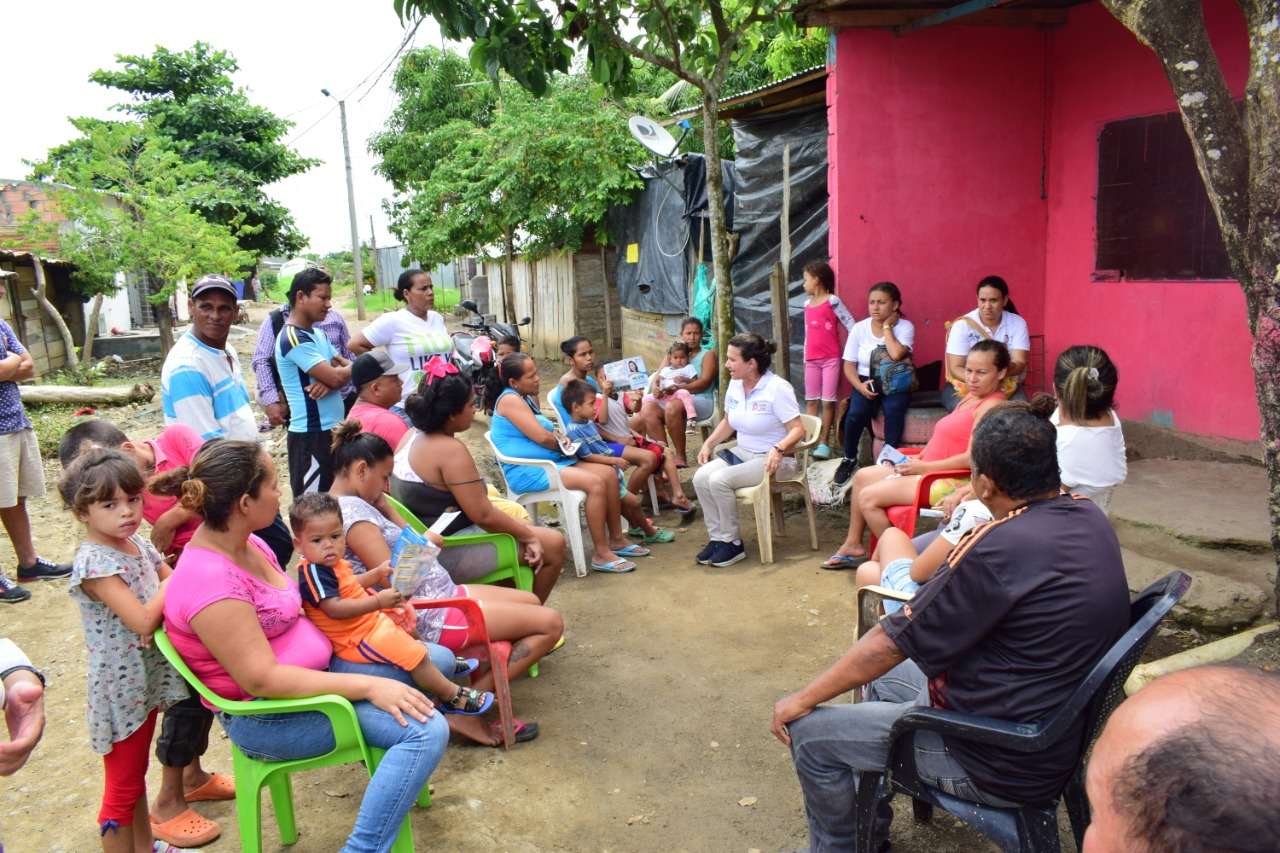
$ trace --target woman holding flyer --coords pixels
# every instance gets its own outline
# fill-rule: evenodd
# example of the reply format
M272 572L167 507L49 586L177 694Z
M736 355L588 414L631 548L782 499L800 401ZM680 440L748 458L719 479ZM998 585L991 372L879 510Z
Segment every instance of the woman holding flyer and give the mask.
M968 469L970 465L969 445L974 426L988 411L1006 398L1000 388L1010 366L1010 354L1003 344L992 339L976 343L966 356L965 373L968 393L957 408L938 422L929 441L918 455L892 465L876 464L859 469L853 478L850 519L846 540L834 554L822 563L822 568L834 570L856 568L869 558L861 540L867 526L879 537L890 525L887 513L889 507L910 504L914 501L920 477L927 473L952 469ZM939 480L932 485L929 504L936 505L962 484L963 480Z
M336 477L330 492L339 502L346 539L346 557L357 574L388 562L407 525L385 501L396 456L380 435L362 432L358 422L345 421L335 429L333 456ZM491 639L511 642L510 677L514 678L558 645L563 631L563 620L558 612L543 605L533 593L503 587L470 583L453 585L442 594L478 599L485 609L485 623ZM474 741L491 746L502 742L496 727L483 720L450 717L450 728ZM458 638L450 619L439 636L444 645L466 647L465 619L461 628L464 637ZM537 736L536 723L516 723L516 741L525 741ZM492 677L488 673L474 681L474 689L492 691ZM419 628L424 617L445 617L448 611L426 610L419 612ZM454 456L464 456L473 467L469 454L454 451ZM429 532L430 540L438 545L440 537ZM440 552L442 566L448 550ZM485 494L482 483L478 494ZM470 493L465 504L472 504Z
M719 367L715 351L703 346L704 328L702 321L695 317L688 317L682 321L680 337L689 348L689 363L697 369L697 378L690 380L678 380L679 385L693 396L696 418L701 421L711 417L715 408L716 387L718 383ZM666 442L668 432L677 467L686 467L686 429L689 419L681 399L672 396L662 400L653 400L642 404L640 411L632 418L632 427L659 442ZM668 366L665 357L658 370Z

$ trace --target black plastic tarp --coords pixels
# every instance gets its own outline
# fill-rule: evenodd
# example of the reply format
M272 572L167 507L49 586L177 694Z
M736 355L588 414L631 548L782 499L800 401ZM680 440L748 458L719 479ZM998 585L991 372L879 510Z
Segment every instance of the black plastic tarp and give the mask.
M803 393L804 292L801 273L806 262L828 259L827 126L825 107L816 107L731 122L736 146L735 227L741 238L732 269L736 329L773 336L769 276L780 255L783 164L784 147L790 144L790 221L791 255L788 276L792 381Z
M660 164L660 175L651 167L644 171L645 186L628 206L615 207L610 213L610 230L613 243L619 248L616 277L621 305L635 310L667 314L682 314L688 311L691 271L696 260L697 234L706 228L707 204L704 157L692 153L681 160ZM732 223L734 176L733 161L721 161L726 197L726 215ZM709 245L705 262L710 263Z

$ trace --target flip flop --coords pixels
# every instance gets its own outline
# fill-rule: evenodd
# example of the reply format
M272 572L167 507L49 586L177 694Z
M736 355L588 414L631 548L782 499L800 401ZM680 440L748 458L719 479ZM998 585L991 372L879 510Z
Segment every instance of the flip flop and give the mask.
M640 540L642 545L661 544L666 544L674 541L676 535L669 530L664 528L656 528L654 535L643 535Z
M455 665L452 677L457 678L468 675L476 671L480 665L480 661L475 658L469 658L455 657Z
M636 567L634 563L619 558L605 563L599 563L593 560L591 563L592 570L604 573L627 573L633 571Z
M494 697L492 693L478 691L471 688L462 687L452 702L440 702L435 706L442 714L453 715L479 716L488 712L494 703ZM461 699L462 705L455 704Z
M544 656L544 658L549 656L563 647L566 642L566 637L562 634L550 650Z
M681 507L678 505L673 505L674 510L683 517L691 517L697 513L697 506L691 502L687 507Z
M831 556L821 564L821 568L829 570L840 570L855 569L871 558L867 555L858 556L839 554L838 553Z
M184 791L184 799L188 804L197 802L233 800L235 796L235 784L232 778L224 774L216 773L211 773L208 781L197 788L190 791Z
M620 557L642 557L647 556L651 553L649 549L635 543L631 543L623 547L609 549L616 555Z
M152 835L157 839L180 848L195 847L210 843L219 837L221 830L217 823L200 815L190 808L180 814L166 821L160 822L151 816Z

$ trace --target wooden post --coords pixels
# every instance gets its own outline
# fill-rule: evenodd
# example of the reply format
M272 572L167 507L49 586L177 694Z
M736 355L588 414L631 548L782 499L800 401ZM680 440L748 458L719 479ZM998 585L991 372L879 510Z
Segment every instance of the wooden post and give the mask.
M770 276L770 297L774 341L777 345L779 356L775 362L776 372L784 379L790 382L789 335L789 307L787 301L788 281L783 266L780 262L776 263Z
M609 358L613 357L615 345L612 324L612 301L610 297L609 282L607 266L607 251L604 245L599 246L603 292L603 301L605 325L606 346Z

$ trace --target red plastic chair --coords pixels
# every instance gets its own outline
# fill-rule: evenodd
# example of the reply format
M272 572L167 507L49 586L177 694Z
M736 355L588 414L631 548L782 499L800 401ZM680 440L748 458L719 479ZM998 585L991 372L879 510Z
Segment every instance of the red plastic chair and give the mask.
M968 480L971 472L967 469L949 469L923 475L918 484L914 503L910 505L898 505L887 508L886 512L891 526L903 531L908 537L913 537L920 510L931 507L930 496L931 488L934 482L945 479L961 479ZM873 555L879 539L873 532L870 537L868 553ZM913 448L909 447L900 449L905 456L917 456L923 448Z
M507 641L494 641L489 638L481 606L478 601L466 598L450 598L446 599L411 599L410 604L416 609L433 609L456 608L466 615L469 628L469 645L458 653L462 656L488 660L494 676L494 691L499 713L504 748L510 749L514 742L514 726L508 672L508 662L512 645Z

